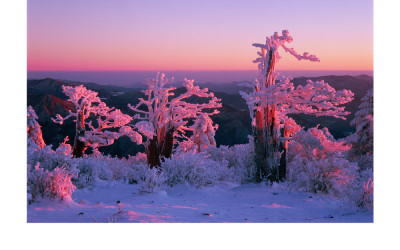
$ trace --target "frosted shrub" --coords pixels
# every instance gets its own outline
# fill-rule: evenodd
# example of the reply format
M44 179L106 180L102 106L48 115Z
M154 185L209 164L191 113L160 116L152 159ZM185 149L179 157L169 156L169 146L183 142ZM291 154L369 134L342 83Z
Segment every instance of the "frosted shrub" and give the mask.
M91 158L96 164L96 169L97 173L96 174L100 179L107 180L118 180L123 179L131 175L132 169L131 165L124 159L120 159L116 157L112 157L100 155L95 158Z
M225 146L221 146L218 148L209 148L206 152L210 155L210 159L218 162L227 161L228 163L228 167L232 173L231 174L233 178L234 182L240 183L244 184L255 180L255 176L254 150L254 146L251 139L249 144L241 144L235 145L231 147Z
M239 144L231 147L231 153L227 159L229 163L229 167L233 170L235 176L240 183L247 183L255 180L256 173L256 169L254 159L254 146L252 141L248 144Z
M360 155L357 161L359 166L361 170L366 170L371 169L372 171L373 167L373 154L367 154L363 155Z
M58 167L63 166L68 170L74 171L77 173L72 179L73 183L79 188L81 188L92 184L94 180L93 175L93 164L95 163L90 160L92 159L82 159L72 158L71 150L71 146L64 141L56 150L52 150L50 146L46 146L42 148L39 148L38 145L29 140L28 141L28 148L27 159L28 165L35 166L40 163L41 169L52 171Z
M350 200L354 202L357 206L368 209L373 209L373 172L371 168L366 170L360 172L360 173L353 182L352 189L350 192Z
M180 183L197 187L211 185L221 181L233 181L232 171L229 170L227 160L219 161L211 160L208 154L204 153L195 154L183 153L185 154L175 155L170 159L166 159L162 164L163 173L167 179L167 184L171 186Z
M72 194L76 188L73 184L72 185L71 179L75 174L70 171L66 170L64 167L58 168L58 167L53 170L54 171L49 171L49 186L47 190L48 196L51 198L59 200L63 200L67 198L71 198Z
M132 184L137 184L141 182L146 179L146 176L150 170L147 164L147 163L143 164L136 164L130 165L131 169L130 174L127 176L125 177L127 178L129 183Z
M31 165L29 163L28 166L28 179L27 177L28 185L32 196L32 200L40 196L43 198L45 195L45 190L46 192L48 182L47 181L47 173L44 169L39 167L41 163L37 163L33 169L31 169Z
M62 149L54 151L52 150L50 144L49 146L45 146L41 148L36 144L32 141L28 139L27 158L27 163L33 166L40 162L41 167L47 170L53 170L57 167L64 165L68 169L70 169L70 161L72 157L70 153L69 155L65 144Z
M145 164L147 164L147 155L145 153L139 152L134 156L129 156L127 160L130 164L140 165Z
M74 177L73 179L73 183L79 188L83 188L88 186L92 186L96 181L98 178L106 180L107 176L111 175L111 172L108 172L107 169L104 169L104 163L102 162L95 161L91 158L85 157L83 158L76 158L72 159L73 164L72 162L74 168L78 170L78 174L75 179ZM103 169L100 172L99 169Z
M139 192L142 193L155 193L161 190L165 187L165 180L164 173L162 173L156 168L147 168L146 174L142 178L140 182L139 183Z
M38 163L33 169L29 169L28 174L28 187L31 189L32 199L39 197L59 200L63 200L70 199L72 194L76 188L72 183L70 178L76 175L72 172L67 170L63 167L58 167L51 171L40 168L40 163Z
M345 159L333 157L325 159L312 160L297 158L289 163L288 168L287 178L290 187L300 191L331 194L338 197L345 195L353 180L357 169L357 164L349 162Z
M82 188L94 185L97 180L119 180L129 178L133 175L133 170L132 165L128 163L125 159L114 158L108 156L99 155L95 156L85 156L81 158L75 158L71 160L74 169L78 169L78 176L72 180L78 188Z
M328 193L337 196L345 196L349 191L351 185L357 174L358 167L356 163L353 163L344 158L345 152L350 148L344 142L336 141L326 128L320 129L316 128L312 128L307 131L302 130L298 132L289 145L289 150L287 172L287 179L291 187L297 190L318 193L316 192Z
M363 183L363 190L364 188L359 204L359 206L364 207L373 208L373 183L372 179L367 180L369 181Z

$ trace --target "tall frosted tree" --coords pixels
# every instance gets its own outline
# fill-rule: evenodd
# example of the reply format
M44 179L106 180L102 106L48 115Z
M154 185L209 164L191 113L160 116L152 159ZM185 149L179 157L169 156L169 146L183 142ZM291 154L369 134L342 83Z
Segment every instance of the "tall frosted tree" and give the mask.
M255 151L255 160L257 172L257 182L266 179L273 182L276 181L284 181L286 173L287 137L290 133L292 122L284 122L288 119L287 114L296 114L301 113L319 116L332 116L344 119L349 112L344 111L344 106L339 106L352 100L354 94L348 90L337 91L328 84L323 81L319 81L315 82L308 80L305 86L300 85L295 88L289 77L280 77L275 71L275 67L280 58L278 51L281 48L299 60L307 60L315 62L320 62L317 57L306 52L301 55L296 52L293 48L288 48L286 44L292 42L293 38L289 35L289 31L283 30L281 36L276 32L271 36L266 38L265 44L260 44L256 43L252 46L259 48L258 57L253 63L258 63L259 75L251 85L253 91L249 93L241 92L242 97L245 99L249 107L252 120Z
M148 79L145 83L148 87L144 91L146 98L139 98L139 103L133 107L128 103L128 107L137 113L133 118L137 121L132 127L147 139L144 143L147 157L148 164L152 167L159 166L161 158L167 158L171 157L175 137L179 135L185 137L186 131L191 130L187 125L190 119L193 119L202 114L213 115L220 112L215 109L222 106L219 99L215 97L213 93L206 88L202 89L198 86L194 86L194 80L189 80L185 78L183 84L185 88L185 92L175 97L173 92L176 88L166 86L173 81L168 79L164 75L158 73L155 79ZM201 103L193 103L188 101L189 98L195 96L203 98L207 101Z

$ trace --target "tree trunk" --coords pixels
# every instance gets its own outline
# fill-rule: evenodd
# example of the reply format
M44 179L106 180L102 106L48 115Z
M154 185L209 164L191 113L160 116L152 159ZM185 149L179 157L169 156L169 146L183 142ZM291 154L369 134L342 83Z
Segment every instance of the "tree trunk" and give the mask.
M280 142L280 149L282 152L282 154L280 160L278 171L278 181L283 181L286 179L286 175L287 159L287 149L282 142L281 144ZM286 145L286 142L285 143Z
M85 137L85 133L84 114L82 110L82 113L78 115L76 127L76 133L74 141L73 151L72 154L74 158L77 158L82 157L87 147L86 143L79 140L79 137Z
M256 116L256 127L253 133L254 135L255 159L257 175L256 180L258 183L264 179L267 179L272 182L277 182L285 178L286 170L286 162L281 160L279 157L278 148L278 134L276 120L276 105L270 104L266 101L260 105L264 105L262 112L257 111ZM268 63L265 86L268 87L275 84L274 73L275 59L275 55L272 50L270 50ZM286 152L285 157L286 160Z
M79 137L84 137L85 135L85 130L80 128L77 128L76 132L72 154L74 158L77 158L82 157L87 147L85 143L79 140Z
M160 155L158 145L158 141L156 136L149 140L147 147L146 145L146 152L148 165L152 168L159 166L160 166Z
M161 157L166 158L170 158L172 154L173 144L174 129L169 129L165 134L165 135L164 139L161 145Z
M148 144L146 148L147 161L151 169L152 168L162 165L161 164L160 159L162 160L166 158L170 158L172 154L174 129L172 129L166 130L165 126L161 128L160 129L158 133L160 135L158 136L153 137L153 139L149 140Z

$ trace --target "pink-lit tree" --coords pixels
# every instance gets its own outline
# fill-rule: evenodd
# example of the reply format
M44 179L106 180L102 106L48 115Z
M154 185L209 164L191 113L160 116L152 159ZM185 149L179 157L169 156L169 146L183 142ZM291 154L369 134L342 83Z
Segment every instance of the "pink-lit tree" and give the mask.
M63 92L68 96L68 100L74 104L76 110L70 110L68 115L65 117L61 117L61 115L57 114L56 118L51 120L57 123L62 124L66 120L72 117L76 120L76 132L73 149L72 153L74 157L82 157L85 151L88 147L92 147L95 151L99 147L110 145L121 136L128 132L130 133L130 137L136 140L139 144L142 141L140 135L135 132L125 128L125 125L129 123L132 119L129 115L122 114L119 109L110 108L103 102L100 99L97 92L89 90L82 85L73 87L71 86L63 86ZM120 128L118 132L106 130L113 128Z
M218 129L218 125L213 125L213 123L209 116L205 113L201 113L195 120L193 125L189 127L192 130L193 134L190 139L193 143L195 146L198 153L207 148L214 147L216 146L215 135L216 130Z
M179 135L185 137L186 131L190 130L187 126L188 121L202 114L213 115L220 112L215 109L222 106L220 99L216 98L212 92L209 92L207 88L202 89L193 84L194 80L190 80L184 79L183 85L187 91L176 97L172 97L175 95L172 91L177 88L166 86L173 81L166 78L164 74L158 74L155 79L148 80L144 83L149 87L144 92L147 98L139 98L139 103L133 107L128 103L128 107L137 113L133 118L140 121L135 123L133 127L147 139L144 143L146 151L148 163L151 167L160 166L160 158L167 158L171 157L175 137ZM187 99L193 96L208 99L208 102L200 103L190 103Z
M259 75L252 85L253 91L249 93L241 92L242 97L245 99L249 107L252 120L255 150L255 161L257 169L257 182L265 178L271 181L281 181L285 179L286 169L286 159L287 143L284 137L289 134L288 127L289 124L285 123L287 119L287 114L296 114L301 113L319 116L332 116L343 119L349 112L344 111L344 106L339 106L353 100L353 93L347 90L337 91L328 84L323 81L313 82L309 80L305 86L298 85L295 89L290 78L284 77L280 77L275 71L275 66L280 57L278 50L281 48L299 60L320 61L315 55L310 55L306 52L300 55L292 48L286 47L286 44L294 41L287 30L283 30L280 36L276 31L273 36L266 38L265 44L254 44L252 45L262 50L258 53L259 57L253 63L258 63ZM281 128L283 131L284 136L281 136Z
M30 106L28 106L27 111L27 134L28 138L30 138L41 148L45 147L46 145L43 139L42 132L40 127L41 127L37 121L38 117L35 112L34 109Z

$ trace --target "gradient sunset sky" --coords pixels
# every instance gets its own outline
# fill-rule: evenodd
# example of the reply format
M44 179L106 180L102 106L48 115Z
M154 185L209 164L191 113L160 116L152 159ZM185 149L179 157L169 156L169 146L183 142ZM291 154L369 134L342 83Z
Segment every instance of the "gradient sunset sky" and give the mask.
M121 0L117 1L105 0L72 0L64 1L44 0L38 1L28 0L27 39L28 37L27 63L28 71L62 71L179 70L256 70L257 66L251 62L256 56L257 49L250 45L255 42L260 43L265 42L265 37L288 28L295 41L288 45L295 48L299 53L306 51L316 55L321 59L320 63L299 61L281 50L282 57L277 68L283 70L373 70L373 0L263 0L221 1L201 0L197 1L183 0Z

